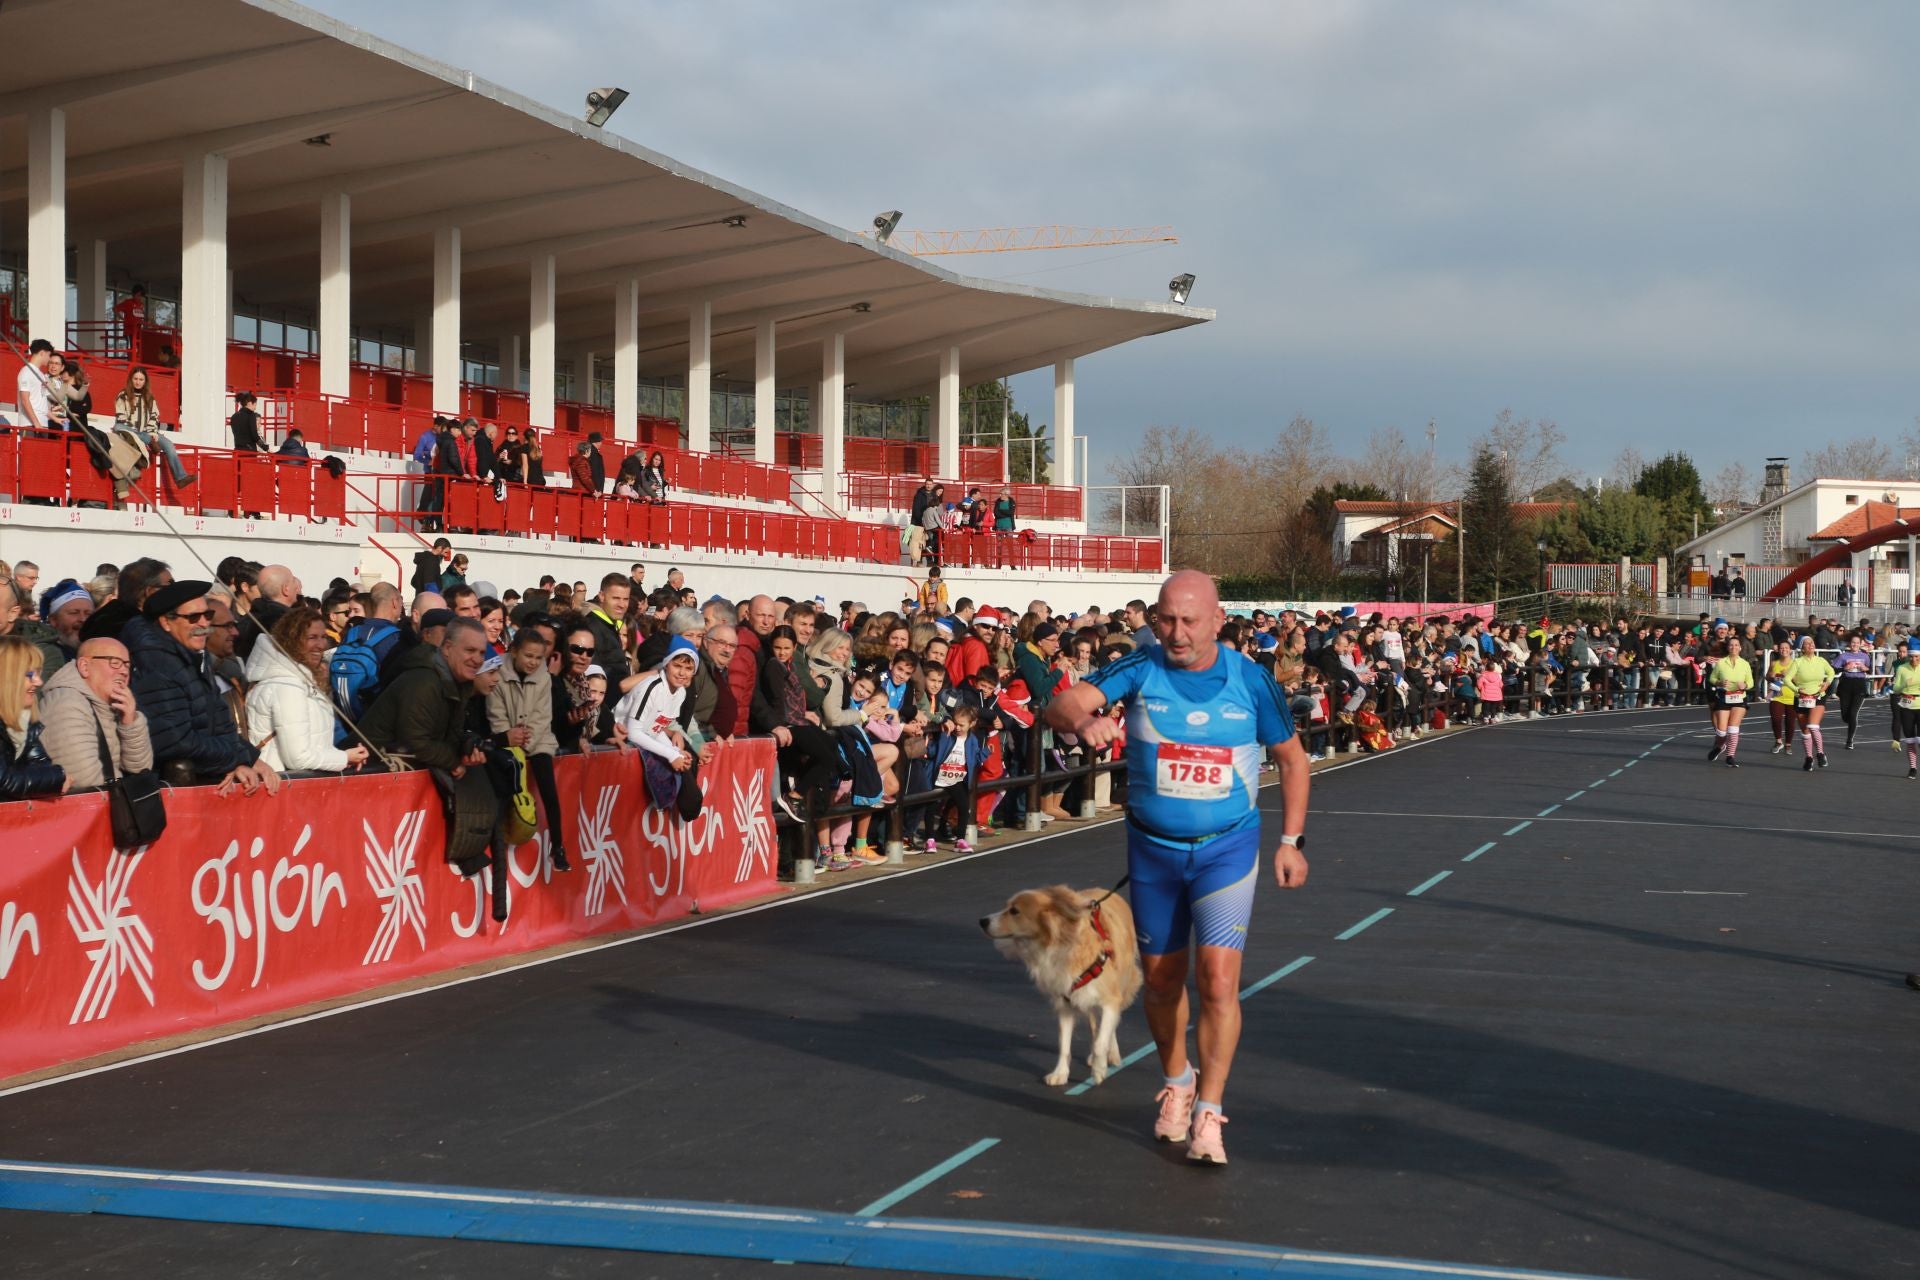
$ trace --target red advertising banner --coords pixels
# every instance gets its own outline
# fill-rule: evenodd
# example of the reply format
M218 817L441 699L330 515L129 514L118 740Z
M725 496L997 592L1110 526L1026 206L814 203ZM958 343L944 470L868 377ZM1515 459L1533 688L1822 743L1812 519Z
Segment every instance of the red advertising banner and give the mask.
M758 739L722 744L700 774L705 810L690 824L647 803L637 752L605 752L555 761L570 873L551 868L547 827L509 858L509 916L502 924L491 919L489 872L464 880L445 863L442 801L427 774L415 773L290 781L277 796L218 796L211 787L170 792L167 831L153 846L114 851L104 796L93 794L0 805L0 1078L124 1046L578 938L648 925L775 891L777 853L772 811L774 744Z

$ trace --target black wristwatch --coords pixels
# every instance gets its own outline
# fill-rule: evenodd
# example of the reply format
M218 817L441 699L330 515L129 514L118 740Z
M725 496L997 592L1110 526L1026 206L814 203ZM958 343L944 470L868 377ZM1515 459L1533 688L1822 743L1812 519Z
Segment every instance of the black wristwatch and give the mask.
M1282 835L1281 844L1300 850L1304 850L1306 838L1305 833L1294 836Z

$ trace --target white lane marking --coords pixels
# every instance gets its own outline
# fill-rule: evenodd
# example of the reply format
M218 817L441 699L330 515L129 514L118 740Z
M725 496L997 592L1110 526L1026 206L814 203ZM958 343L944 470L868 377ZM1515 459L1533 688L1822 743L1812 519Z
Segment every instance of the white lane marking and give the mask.
M1718 823L1609 818L1567 817L1540 818L1535 814L1531 820L1556 823L1580 823L1614 825L1637 825L1707 830L1724 830L1805 835L1825 835L1908 841L1920 840L1920 833L1901 833L1832 829L1764 826ZM1333 809L1310 808L1309 814L1373 817L1399 817L1472 821L1515 821L1526 815L1505 814Z
M1725 891L1671 890L1649 890L1643 890L1644 894L1690 896L1749 896L1747 892Z

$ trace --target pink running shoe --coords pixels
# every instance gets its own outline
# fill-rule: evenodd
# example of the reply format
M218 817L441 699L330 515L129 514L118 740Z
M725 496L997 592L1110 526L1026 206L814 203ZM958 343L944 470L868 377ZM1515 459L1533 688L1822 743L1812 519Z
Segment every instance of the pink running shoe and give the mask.
M1154 1128L1155 1140L1163 1142L1180 1142L1188 1139L1197 1090L1197 1084L1186 1086L1165 1085L1156 1096L1159 1111Z
M923 852L927 854L932 854L937 852L937 842L934 838L930 837L925 840L924 845Z
M1211 1109L1198 1111L1194 1117L1187 1155L1190 1162L1223 1166L1228 1163L1222 1139L1221 1129L1227 1122L1227 1118L1219 1112Z
M962 838L957 838L954 842L954 852L963 854L972 852L972 847L966 839Z

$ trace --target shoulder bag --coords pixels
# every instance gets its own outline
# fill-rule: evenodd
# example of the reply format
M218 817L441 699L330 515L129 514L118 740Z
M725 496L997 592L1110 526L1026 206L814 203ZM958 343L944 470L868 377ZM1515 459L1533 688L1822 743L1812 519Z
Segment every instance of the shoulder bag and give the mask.
M115 848L123 852L152 844L163 834L167 823L162 784L155 773L148 771L125 774L116 778L107 742L95 716L93 723L102 767Z

